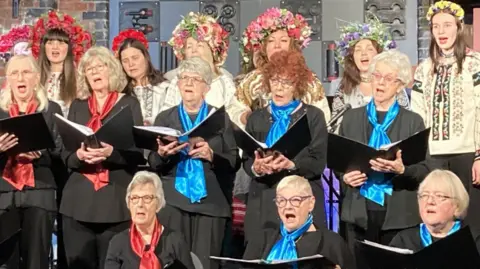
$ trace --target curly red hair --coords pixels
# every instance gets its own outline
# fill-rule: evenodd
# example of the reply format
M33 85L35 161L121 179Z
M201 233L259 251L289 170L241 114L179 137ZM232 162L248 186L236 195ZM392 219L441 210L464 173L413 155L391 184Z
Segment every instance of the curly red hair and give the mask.
M295 89L294 96L296 99L300 99L307 93L309 85L313 78L313 73L308 67L302 52L295 50L291 50L287 51L282 51L274 53L266 64L260 69L263 76L263 87L270 93L270 80L277 77L291 81Z

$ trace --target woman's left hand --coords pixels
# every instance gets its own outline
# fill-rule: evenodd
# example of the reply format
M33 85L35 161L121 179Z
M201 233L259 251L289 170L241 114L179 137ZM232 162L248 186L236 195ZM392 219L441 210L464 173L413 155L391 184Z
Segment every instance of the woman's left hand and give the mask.
M402 160L401 150L398 150L396 154L396 159L392 161L387 160L380 158L378 158L374 160L370 160L370 162L372 170L379 172L386 173L393 173L399 175L403 174L405 170L405 167Z
M37 159L41 157L41 152L39 151L35 151L31 152L18 154L18 158L23 159L21 158L31 161L35 159Z
M295 166L295 165L292 161L287 158L282 154L279 154L271 163L270 165L272 169L276 172L279 172L283 170L289 170L294 168Z
M87 148L87 151L93 154L93 157L89 159L86 160L87 163L92 163L90 164L98 163L100 159L102 161L111 156L111 155L113 151L113 146L103 142L101 142L101 148Z
M201 142L197 142L194 146L189 152L189 156L193 158L199 159L203 159L211 162L213 159L213 151L209 146L208 142L203 141Z

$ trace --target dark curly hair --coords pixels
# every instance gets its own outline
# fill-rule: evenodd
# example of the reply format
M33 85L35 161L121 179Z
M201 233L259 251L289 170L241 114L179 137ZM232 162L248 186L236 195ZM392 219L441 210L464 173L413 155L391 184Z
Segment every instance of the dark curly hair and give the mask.
M313 78L313 73L308 67L302 52L295 50L291 50L289 51L282 51L274 53L271 58L260 70L263 76L263 80L262 83L264 88L270 93L270 80L276 77L281 77L291 81L295 89L294 96L296 99L300 99L307 93L309 85Z

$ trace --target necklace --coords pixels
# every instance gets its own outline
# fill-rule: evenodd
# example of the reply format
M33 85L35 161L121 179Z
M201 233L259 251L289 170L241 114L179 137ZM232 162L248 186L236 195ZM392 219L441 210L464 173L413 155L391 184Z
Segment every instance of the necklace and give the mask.
M361 76L361 82L366 83L368 83L372 80L370 78L365 76Z
M454 57L454 52L448 54L444 54L441 50L440 53L440 55L445 58L450 58Z

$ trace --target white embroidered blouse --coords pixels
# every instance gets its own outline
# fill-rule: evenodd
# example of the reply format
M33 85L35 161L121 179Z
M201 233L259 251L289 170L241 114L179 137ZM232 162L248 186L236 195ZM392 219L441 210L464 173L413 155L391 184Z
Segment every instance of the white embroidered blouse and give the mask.
M61 74L61 72L52 72L45 86L47 94L47 98L57 103L58 103L61 108L64 117L68 117L69 108L70 107L66 105L64 101L60 99L60 82L59 78Z
M133 91L140 103L143 117L144 121L147 125L152 125L154 122L156 117L159 113L162 107L165 100L165 96L166 94L165 89L160 86L162 84L158 84L153 86L149 84L145 86L138 86L134 87Z

